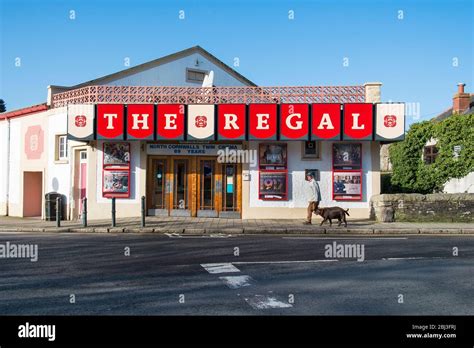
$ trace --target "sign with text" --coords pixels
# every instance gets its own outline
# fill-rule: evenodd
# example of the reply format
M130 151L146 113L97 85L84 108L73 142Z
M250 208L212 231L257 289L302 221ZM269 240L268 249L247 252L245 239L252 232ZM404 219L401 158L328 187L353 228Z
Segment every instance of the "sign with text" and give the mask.
M237 151L242 150L242 144L187 144L171 143L173 144L147 144L147 155L177 155L194 156L192 155L201 156L215 156L219 155L219 151L226 151L232 150Z
M350 104L345 104L343 114L343 140L372 140L373 136L373 104L369 103L352 103Z
M181 104L159 104L157 107L157 125L156 138L166 140L184 140L185 111L185 105Z
M341 140L341 105L337 103L316 103L312 105L312 119L311 136L311 140Z
M249 140L255 139L276 140L277 136L277 104L249 104Z
M309 104L300 104L296 103L294 104L281 104L279 116L280 116L280 140L308 140L309 128Z
M220 104L218 107L217 126L218 140L245 140L246 132L246 104Z
M153 140L154 136L154 128L155 108L153 104L129 104L127 107L127 139L136 139Z
M74 105L68 106L68 135L69 139L88 140L102 139L115 140L193 140L203 141L216 140L301 141L327 140L370 141L374 140L390 142L404 140L405 116L404 103L349 103L345 104L333 103L282 103L259 103L241 104L131 104L126 107L122 104ZM97 130L94 134L94 123Z
M124 140L124 104L97 104L97 139Z

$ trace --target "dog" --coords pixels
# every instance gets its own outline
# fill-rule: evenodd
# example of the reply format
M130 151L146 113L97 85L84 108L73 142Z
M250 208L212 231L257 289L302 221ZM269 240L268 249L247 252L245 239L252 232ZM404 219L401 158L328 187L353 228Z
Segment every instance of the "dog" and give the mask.
M330 224L331 227L332 225L332 219L338 219L339 223L338 226L341 226L342 222L344 222L346 228L347 226L346 215L350 216L348 212L349 209L344 210L343 208L337 207L329 207L325 208L317 208L315 211L316 214L322 216L323 220L320 225L321 227L325 221L329 220Z

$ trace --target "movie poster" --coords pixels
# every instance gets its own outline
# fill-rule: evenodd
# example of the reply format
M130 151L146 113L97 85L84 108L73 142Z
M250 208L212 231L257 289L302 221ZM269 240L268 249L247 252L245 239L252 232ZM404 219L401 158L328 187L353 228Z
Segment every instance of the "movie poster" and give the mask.
M122 167L128 167L130 164L130 143L123 142L113 143L108 142L104 144L103 150L104 152L104 160L103 164L105 168L107 166Z
M334 143L333 146L333 170L357 170L361 169L361 143Z
M282 172L264 171L260 171L259 190L259 195L260 199L265 200L287 200L287 171Z
M361 172L359 171L355 172L341 171L342 172L335 171L333 174L333 196L335 200L362 200L362 191Z
M103 190L104 194L108 193L117 194L124 194L128 195L129 191L129 179L130 173L127 171L104 171L103 182Z
M269 167L273 167L271 169L285 169L287 162L287 144L281 143L259 143L259 162L260 166L266 169L270 169Z

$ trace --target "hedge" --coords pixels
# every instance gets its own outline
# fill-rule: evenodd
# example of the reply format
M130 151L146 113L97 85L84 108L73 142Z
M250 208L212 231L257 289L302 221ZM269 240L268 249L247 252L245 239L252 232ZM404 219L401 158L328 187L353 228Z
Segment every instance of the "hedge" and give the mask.
M445 183L451 178L462 178L474 170L474 114L463 115L455 114L440 122L426 121L412 125L407 133L404 141L391 145L389 149L389 153L393 171L391 178L391 185L398 188L400 192L408 192L424 194L441 191ZM430 138L437 139L438 156L433 164L425 164L422 158L423 148ZM454 146L462 146L458 159L454 155Z

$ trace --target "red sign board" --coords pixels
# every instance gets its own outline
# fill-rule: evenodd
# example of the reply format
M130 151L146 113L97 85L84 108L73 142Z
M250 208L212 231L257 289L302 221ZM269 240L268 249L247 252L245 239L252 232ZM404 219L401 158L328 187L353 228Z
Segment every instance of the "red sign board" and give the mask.
M124 104L97 104L97 139L107 139L124 140Z
M343 119L344 125L343 140L372 140L373 136L373 105L370 103L354 103L350 104L345 104L344 109L344 117Z
M308 104L300 104L281 104L279 118L280 116L280 140L308 140L309 126L309 108Z
M312 124L311 139L314 140L341 140L341 105L336 103L331 103L327 104L323 103L316 103L312 105Z
M154 113L155 108L153 104L130 104L127 108L127 139L145 139L152 140L154 136Z
M249 139L255 139L276 140L277 134L277 104L249 104Z
M246 104L219 104L218 107L217 123L218 135L218 140L245 140L246 130Z
M157 139L174 140L184 140L185 111L185 105L181 104L159 104L157 107Z
M255 104L197 104L190 105L178 104L133 104L126 106L122 104L68 105L68 138L80 140L124 140L124 138L142 140L263 140L296 140L300 141L311 140L363 140L398 141L404 139L405 115L403 103L350 103L346 104L332 103L296 104L259 103Z

